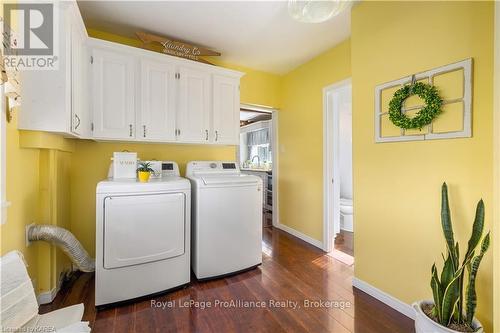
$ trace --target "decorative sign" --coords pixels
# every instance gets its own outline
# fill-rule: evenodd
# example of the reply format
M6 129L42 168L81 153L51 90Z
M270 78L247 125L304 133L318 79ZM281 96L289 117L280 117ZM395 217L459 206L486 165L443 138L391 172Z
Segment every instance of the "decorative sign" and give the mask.
M159 43L163 47L162 52L166 54L191 60L210 64L211 63L199 57L204 56L220 56L221 53L208 49L199 46L193 45L163 37L155 35L142 32L138 32L136 33L139 38L145 45L153 43Z

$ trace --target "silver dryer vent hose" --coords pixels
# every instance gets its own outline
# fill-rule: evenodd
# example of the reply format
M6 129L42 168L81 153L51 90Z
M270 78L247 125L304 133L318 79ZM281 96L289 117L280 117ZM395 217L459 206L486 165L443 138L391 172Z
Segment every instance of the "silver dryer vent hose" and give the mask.
M95 271L95 262L72 233L63 228L51 225L32 225L28 231L28 241L36 241L40 240L52 243L61 248L61 249L82 272L91 272Z

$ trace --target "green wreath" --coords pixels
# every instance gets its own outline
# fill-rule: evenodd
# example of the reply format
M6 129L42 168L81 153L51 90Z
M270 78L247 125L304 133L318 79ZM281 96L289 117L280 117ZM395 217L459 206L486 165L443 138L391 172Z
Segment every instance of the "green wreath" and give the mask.
M437 90L434 86L420 82L406 85L396 91L392 99L389 104L389 118L394 125L404 129L420 129L429 124L442 112L441 107L443 102ZM416 95L423 99L426 105L416 113L418 114L411 118L407 116L401 111L405 100L412 95Z

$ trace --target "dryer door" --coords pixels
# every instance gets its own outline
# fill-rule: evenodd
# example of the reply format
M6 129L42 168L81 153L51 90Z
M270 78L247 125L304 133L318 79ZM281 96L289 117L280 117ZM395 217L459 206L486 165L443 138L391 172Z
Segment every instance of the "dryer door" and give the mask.
M170 193L166 194L135 195L127 196L112 196L105 198L104 205L104 269L110 269L139 264L165 259L181 255L185 252L185 195L181 193Z

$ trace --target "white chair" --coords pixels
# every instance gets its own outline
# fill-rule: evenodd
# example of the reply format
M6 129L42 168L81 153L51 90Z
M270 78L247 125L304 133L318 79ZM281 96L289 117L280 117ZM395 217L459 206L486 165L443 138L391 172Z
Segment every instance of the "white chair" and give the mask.
M11 332L18 330L22 332L43 332L48 331L62 333L86 333L91 332L87 322L82 322L84 308L83 304L79 304L60 309L43 315L38 315L38 305L32 283L26 269L22 254L17 251L11 251L0 258L0 275L1 279L0 300L0 331Z

